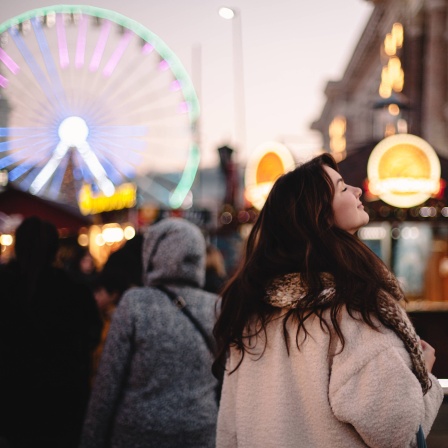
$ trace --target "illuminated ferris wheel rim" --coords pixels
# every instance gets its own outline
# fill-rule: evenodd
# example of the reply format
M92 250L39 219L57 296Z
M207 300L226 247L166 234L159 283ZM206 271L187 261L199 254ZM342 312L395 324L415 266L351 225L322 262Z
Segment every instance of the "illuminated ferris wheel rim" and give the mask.
M54 5L30 10L0 24L0 34L6 32L11 28L17 26L23 22L39 16L45 16L51 14L63 13L76 14L86 14L111 21L121 26L131 29L135 34L151 44L160 56L168 62L171 70L177 79L184 81L181 85L181 89L185 98L189 103L190 107L188 113L193 124L198 119L199 113L199 102L196 93L189 77L181 62L176 55L163 41L159 36L152 32L140 23L117 12L96 7L83 5Z
M22 23L28 21L32 22L39 18L58 14L83 15L105 20L131 31L151 46L160 57L178 82L178 88L186 103L185 112L189 121L192 134L194 133L199 113L199 103L192 83L186 71L173 51L155 34L139 23L116 12L96 7L81 5L55 5L46 7L34 9L26 12L0 24L0 34L18 29ZM171 195L169 202L173 208L179 208L190 190L198 169L200 156L198 147L193 137L188 155L180 180ZM8 67L4 57L1 61ZM62 150L69 146L64 144ZM66 151L59 150L61 154ZM8 135L3 132L3 136Z

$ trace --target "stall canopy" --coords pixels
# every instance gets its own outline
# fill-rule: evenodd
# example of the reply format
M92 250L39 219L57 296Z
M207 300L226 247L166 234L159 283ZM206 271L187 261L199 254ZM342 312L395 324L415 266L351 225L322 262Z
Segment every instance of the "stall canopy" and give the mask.
M61 231L69 235L75 235L81 227L88 226L92 224L91 216L83 216L76 207L69 206L54 202L31 194L18 189L9 184L0 190L0 213L10 216L17 216L23 219L32 216L37 216L44 220L51 222Z

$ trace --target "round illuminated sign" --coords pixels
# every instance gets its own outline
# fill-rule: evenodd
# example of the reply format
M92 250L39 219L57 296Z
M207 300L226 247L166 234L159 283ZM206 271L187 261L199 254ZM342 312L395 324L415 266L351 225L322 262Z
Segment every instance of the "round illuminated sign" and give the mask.
M295 167L295 162L289 150L283 145L276 142L266 142L258 147L250 157L246 166L245 177L245 198L249 201L258 209L262 208L271 189L276 179L286 172Z
M367 169L370 192L388 204L398 207L410 208L424 202L439 190L441 168L439 159L433 148L424 140L419 137L408 134L396 134L383 139L373 150L369 158Z

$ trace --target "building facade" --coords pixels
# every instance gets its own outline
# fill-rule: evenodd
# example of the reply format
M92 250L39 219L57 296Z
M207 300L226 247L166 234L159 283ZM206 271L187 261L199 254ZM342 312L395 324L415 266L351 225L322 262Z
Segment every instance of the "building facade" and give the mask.
M328 82L325 91L327 100L321 115L312 125L312 129L318 130L322 134L325 148L335 153L347 152L338 158L342 159L358 148L396 132L408 132L422 137L434 147L439 155L448 157L448 21L448 2L443 0L375 0L373 11L348 64L341 80ZM337 118L345 122L345 129L338 133ZM345 138L345 145L338 145L337 138L341 133ZM389 82L392 88L388 90L385 85Z
M448 253L448 198L445 186L448 178L448 0L374 0L371 15L341 79L328 82L325 89L326 101L321 114L311 127L321 133L324 149L332 153L338 162L341 173L347 183L363 188L365 207L371 217L369 225L357 234L385 261L402 283L407 296L411 299L409 306L420 335L433 343L438 353L438 374L445 378L448 374ZM421 137L433 147L437 154L441 168L440 190L422 203L407 208L390 205L377 197L370 197L367 166L371 152L385 137L399 133Z

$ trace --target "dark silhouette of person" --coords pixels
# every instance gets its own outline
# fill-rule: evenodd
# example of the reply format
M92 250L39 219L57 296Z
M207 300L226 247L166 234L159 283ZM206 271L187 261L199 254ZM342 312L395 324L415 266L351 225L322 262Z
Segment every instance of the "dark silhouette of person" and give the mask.
M90 391L89 381L91 365L91 355L100 338L101 322L93 296L87 286L75 282L64 270L52 266L59 244L56 226L34 216L24 220L16 231L15 258L0 270L1 293L0 298L0 438L6 439L12 448L73 448L78 446L81 427Z
M142 251L143 235L137 234L122 247L110 255L103 268L99 273L93 283L94 296L99 310L103 325L101 340L96 349L93 356L93 363L92 382L96 373L104 345L109 329L112 316L119 302L125 291L132 287L143 286L142 271Z

